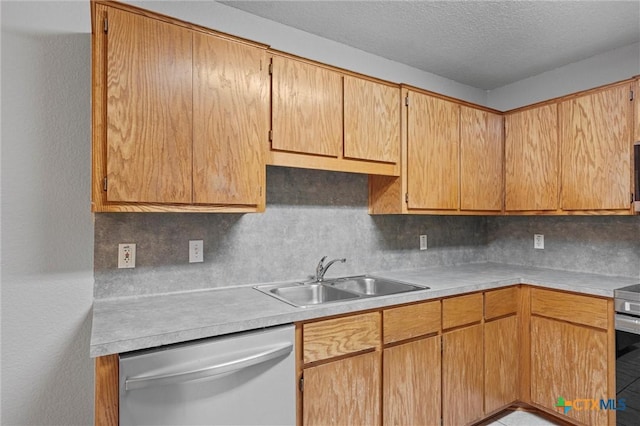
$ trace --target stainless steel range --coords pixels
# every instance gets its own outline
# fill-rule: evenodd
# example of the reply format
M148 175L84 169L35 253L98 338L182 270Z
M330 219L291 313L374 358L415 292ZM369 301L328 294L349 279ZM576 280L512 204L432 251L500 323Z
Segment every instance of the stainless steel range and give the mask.
M616 412L617 426L625 426L638 425L638 415L640 411L640 284L629 286L614 291L616 316L615 315L616 338L616 386L618 402L624 399L625 409Z

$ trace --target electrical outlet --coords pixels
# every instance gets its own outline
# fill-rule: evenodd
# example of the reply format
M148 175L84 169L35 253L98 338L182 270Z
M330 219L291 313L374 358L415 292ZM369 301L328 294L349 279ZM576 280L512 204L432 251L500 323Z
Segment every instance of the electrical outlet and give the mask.
M420 235L420 250L427 250L427 236L426 234L424 235Z
M542 234L534 234L534 249L544 249L544 235Z
M203 262L203 240L189 240L189 263L196 263Z
M132 243L123 243L119 245L118 258L118 268L135 268L136 250L136 244Z

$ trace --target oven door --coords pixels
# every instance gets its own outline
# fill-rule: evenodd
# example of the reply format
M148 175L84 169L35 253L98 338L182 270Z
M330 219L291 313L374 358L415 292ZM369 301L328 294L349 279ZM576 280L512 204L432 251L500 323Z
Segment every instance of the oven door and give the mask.
M616 412L616 426L634 426L638 425L638 413L640 413L640 318L628 315L620 314L616 314L615 318L616 330L616 379L617 401L624 399L625 409Z

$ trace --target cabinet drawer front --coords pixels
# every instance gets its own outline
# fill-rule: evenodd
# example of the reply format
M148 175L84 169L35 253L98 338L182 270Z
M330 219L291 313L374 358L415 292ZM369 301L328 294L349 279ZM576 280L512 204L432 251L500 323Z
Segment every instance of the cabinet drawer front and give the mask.
M441 324L441 309L439 301L435 301L394 308L383 310L383 339L385 344L403 340L439 331Z
M483 295L479 293L442 300L442 328L446 329L481 321L483 314Z
M490 319L514 313L516 313L518 309L518 300L519 290L516 286L485 293L485 318Z
M303 352L304 364L369 349L379 347L380 343L380 312L363 314L317 322L303 324Z
M541 289L535 288L531 290L531 313L567 321L575 323L587 325L603 329L607 329L608 322L607 301L604 299L593 297Z

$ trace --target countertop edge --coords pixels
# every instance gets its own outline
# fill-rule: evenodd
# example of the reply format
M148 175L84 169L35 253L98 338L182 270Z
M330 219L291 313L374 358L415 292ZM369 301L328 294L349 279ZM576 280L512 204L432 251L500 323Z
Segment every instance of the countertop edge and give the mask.
M511 273L509 269L518 269L518 266L495 264L496 271L505 273L505 277L489 278L484 282L477 280L468 284L461 279L459 283L427 290L383 296L355 301L348 301L307 308L294 308L274 299L269 308L276 308L276 312L266 313L245 319L213 322L203 326L145 335L142 331L139 336L109 341L97 338L96 328L100 329L95 320L96 314L95 309L90 349L90 354L92 358L184 342L285 324L334 316L441 298L523 284L539 287L609 298L613 298L613 288L608 288L576 284L582 276L601 277L596 275L583 275L567 271L545 270L538 268L522 267L522 274ZM394 276L396 280L420 285L419 280L410 278L409 274L419 275L420 270L393 273L374 273L373 276L390 277ZM628 277L613 277L601 276L602 281L608 279L619 281L621 286L638 280ZM112 304L117 305L118 300L97 300L93 304L107 305ZM181 293L175 293L154 298L158 300L177 296L188 297ZM568 284L566 276L576 275L575 284ZM559 274L561 279L544 278L544 274ZM246 291L247 286L238 287L238 298L241 297L240 288ZM491 268L492 264L480 264L487 268ZM226 288L225 292L234 292L233 288ZM208 291L215 292L223 289L213 289ZM254 290L263 297L271 298ZM254 297L253 293L244 293ZM155 300L152 295L148 300ZM472 269L473 265L467 267Z

